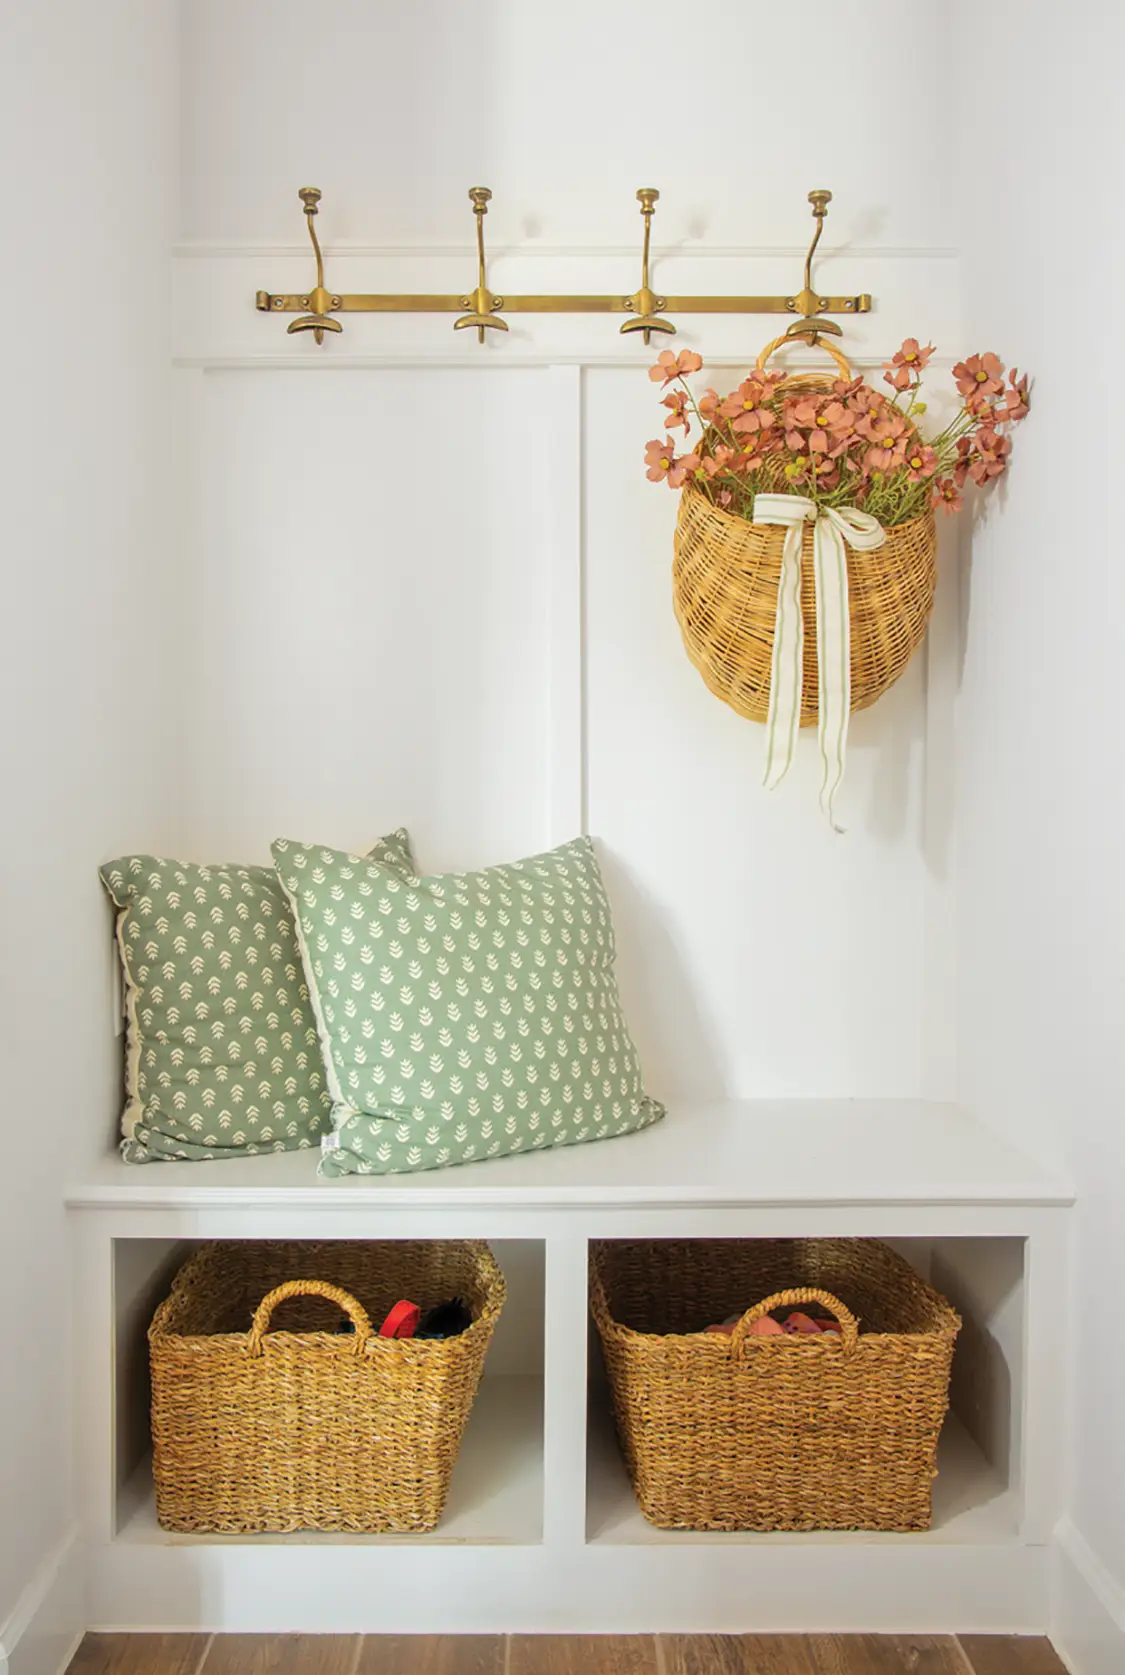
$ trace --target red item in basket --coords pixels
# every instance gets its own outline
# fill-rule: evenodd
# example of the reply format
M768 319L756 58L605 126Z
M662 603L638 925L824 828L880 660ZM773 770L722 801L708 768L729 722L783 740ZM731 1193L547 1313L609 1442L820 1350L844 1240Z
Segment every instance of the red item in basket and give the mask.
M407 1300L401 1300L392 1307L379 1329L379 1336L402 1339L413 1338L421 1317L420 1307Z

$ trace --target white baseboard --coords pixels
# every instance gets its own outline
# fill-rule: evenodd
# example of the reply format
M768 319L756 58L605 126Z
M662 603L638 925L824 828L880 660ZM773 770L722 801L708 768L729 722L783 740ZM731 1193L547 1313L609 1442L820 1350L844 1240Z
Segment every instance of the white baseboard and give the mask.
M83 1570L79 1533L76 1525L69 1530L39 1566L8 1618L0 1624L0 1675L62 1675L85 1630Z
M1120 1675L1125 1668L1125 1593L1068 1517L1063 1518L1055 1532L1052 1575L1051 1639L1071 1675Z

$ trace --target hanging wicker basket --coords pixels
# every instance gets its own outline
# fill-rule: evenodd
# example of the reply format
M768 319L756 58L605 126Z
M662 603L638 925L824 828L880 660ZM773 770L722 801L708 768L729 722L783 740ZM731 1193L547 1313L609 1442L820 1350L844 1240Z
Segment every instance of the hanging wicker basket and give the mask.
M683 490L675 535L673 572L674 606L687 653L710 690L743 717L764 722L768 715L774 633L785 531L780 527L749 522L714 505L702 491L690 485ZM886 531L886 542L873 552L847 551L852 711L868 708L900 677L925 635L936 588L936 532L932 511ZM803 531L801 593L804 639L800 726L814 724L819 714L812 524ZM784 388L793 393L830 386L838 373L791 376ZM838 350L826 343L844 378L852 377L850 365ZM785 337L766 346L755 364L760 371Z

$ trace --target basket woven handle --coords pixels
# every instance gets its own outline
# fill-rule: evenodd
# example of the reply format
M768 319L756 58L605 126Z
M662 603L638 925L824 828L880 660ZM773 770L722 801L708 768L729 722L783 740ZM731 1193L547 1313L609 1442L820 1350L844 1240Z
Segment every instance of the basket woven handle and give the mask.
M851 366L844 354L828 340L822 340L821 345L835 362L843 377L849 381L853 375ZM764 347L760 353L755 364L755 370L759 371L763 370L770 356L779 348L796 340L786 334L782 334Z
M753 1323L775 1309L792 1304L818 1302L837 1319L841 1327L841 1344L845 1353L853 1353L858 1339L858 1322L849 1309L834 1295L824 1290L813 1288L797 1288L772 1294L749 1309L735 1326L731 1335L732 1354L739 1357L744 1353L746 1341Z
M268 1329L274 1310L286 1299L300 1295L316 1295L336 1303L351 1320L355 1328L354 1349L357 1354L362 1353L372 1334L371 1322L364 1308L350 1293L328 1282L311 1279L285 1282L268 1293L257 1308L247 1337L246 1348L249 1356L259 1356L262 1352L262 1340Z

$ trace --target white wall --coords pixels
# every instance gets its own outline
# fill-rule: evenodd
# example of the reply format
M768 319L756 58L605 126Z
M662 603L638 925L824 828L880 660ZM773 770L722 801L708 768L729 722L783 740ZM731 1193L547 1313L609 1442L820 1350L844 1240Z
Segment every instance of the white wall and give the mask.
M339 289L458 290L473 274L468 186L484 181L496 193L488 226L496 289L632 290L639 280L638 184L660 186L658 284L672 290L791 292L812 227L806 191L826 183L836 192L820 285L877 294L878 311L855 325L854 352L876 362L914 328L958 346L959 297L942 190L949 48L941 22L925 7L846 4L818 23L818 50L799 50L776 7L732 0L711 10L723 60L704 63L684 37L682 8L657 0L639 28L584 0L563 14L502 0L480 9L342 3L305 28L297 0L184 6L183 233L177 264L177 347L202 509L183 593L196 671L188 686L193 747L185 838L200 855L263 855L279 824L351 843L402 819L417 827L422 865L487 862L588 829L601 840L621 933L623 987L653 1088L661 1094L887 1096L952 1092L946 783L934 765L951 724L952 612L898 688L854 724L842 840L817 815L812 738L790 783L771 799L760 790L762 734L708 695L679 645L669 587L674 497L644 481L640 454L662 417L645 370L653 354L609 317L514 317L511 335L481 348L446 317L351 316L322 350L253 310L254 290L307 287L311 270L295 188L319 184L329 284ZM753 318L682 321L681 343L699 342L728 383L780 323ZM911 144L886 144L906 62L910 62ZM700 158L744 155L760 142L761 160L734 189L729 170Z
M4 354L4 585L0 627L1 742L4 813L0 841L5 956L0 1001L3 1149L0 1182L0 1628L65 1531L70 1511L71 1389L62 1176L106 1149L118 1104L118 1067L109 1010L109 923L96 878L96 863L123 848L160 844L176 825L166 603L172 566L163 428L169 350L167 290L175 134L174 7L163 0L57 0L52 6L4 6L0 20L0 148L8 160L3 257L8 286Z
M1034 410L1016 438L1011 480L974 536L968 579L964 673L957 714L961 1077L964 1098L995 1125L1064 1159L1079 1188L1071 1366L1073 1388L1073 1523L1121 1588L1125 1586L1124 1338L1106 1326L1101 1304L1125 1267L1121 1190L1125 1172L1125 1075L1120 1045L1125 991L1125 895L1120 884L1123 821L1121 627L1125 610L1125 569L1116 528L1121 477L1116 454L1117 392L1125 340L1121 324L1123 149L1120 78L1125 19L1120 8L1015 4L964 7L975 59L995 76L1000 107L1013 111L1012 130L981 144L972 99L961 110L966 133L964 242L970 347L990 347L1034 373Z
M803 28L766 0L711 0L705 30L673 0L651 0L641 15L582 0L560 8L518 0L484 0L473 8L432 0L405 7L386 0L336 0L311 29L299 0L184 0L184 238L233 244L291 242L296 187L316 183L332 196L337 237L390 246L463 243L472 235L465 190L488 183L511 236L573 246L633 243L637 186L661 185L665 241L704 237L712 246L787 245L804 236L801 208L809 187L829 182L839 195L835 239L867 245L931 247L953 243L953 202L939 190L942 151L928 142L948 130L950 41L944 17L932 7L885 0L842 0Z

